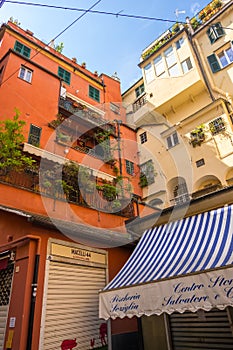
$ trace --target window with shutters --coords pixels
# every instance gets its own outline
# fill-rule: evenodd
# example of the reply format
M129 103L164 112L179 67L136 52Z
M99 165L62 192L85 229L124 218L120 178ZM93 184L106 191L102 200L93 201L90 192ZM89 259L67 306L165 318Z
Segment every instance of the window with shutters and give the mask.
M63 81L69 85L70 85L71 76L70 72L67 71L61 67L58 67L58 76L63 79Z
M232 46L228 46L228 47L217 54L218 58L219 58L220 64L222 68L226 67L228 65L233 62L233 51Z
M14 51L15 51L24 56L25 57L30 58L30 55L31 49L18 41L16 41L14 47Z
M207 30L207 34L212 45L216 40L217 40L222 37L225 33L220 22L219 22L209 26L211 27Z
M90 97L95 100L95 101L100 102L100 91L92 86L90 84L89 87L89 97Z
M133 175L134 173L134 163L128 160L125 160L126 164L126 170L128 174Z
M177 132L172 133L170 136L167 137L167 144L168 148L171 148L177 145L178 144L179 144L178 136Z
M31 123L30 128L28 140L28 143L37 147L39 146L40 142L40 140L42 128L39 127L32 124Z
M228 43L214 54L211 55L207 57L209 63L212 71L213 73L217 72L223 68L227 66L233 62L233 51L232 44L230 43Z

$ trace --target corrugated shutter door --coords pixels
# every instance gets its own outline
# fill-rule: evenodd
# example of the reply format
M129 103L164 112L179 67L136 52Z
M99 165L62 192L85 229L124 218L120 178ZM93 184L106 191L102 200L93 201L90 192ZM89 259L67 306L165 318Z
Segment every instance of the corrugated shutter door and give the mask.
M7 319L9 306L11 289L13 273L13 263L12 265L8 267L5 269L0 270L0 349L4 349L4 342L6 326Z
M106 285L106 269L100 268L57 262L50 262L48 279L47 300L44 328L43 343L43 350L56 350L61 348L62 341L76 338L78 350L86 350L90 348L91 339L95 338L95 348L101 345L99 337L99 329L101 322L98 317L98 291Z
M173 350L202 350L206 349L213 350L220 350L233 349L233 338L226 310L221 311L219 310L213 310L209 312L205 312L202 310L196 313L186 312L182 314L176 313L170 315L170 322Z

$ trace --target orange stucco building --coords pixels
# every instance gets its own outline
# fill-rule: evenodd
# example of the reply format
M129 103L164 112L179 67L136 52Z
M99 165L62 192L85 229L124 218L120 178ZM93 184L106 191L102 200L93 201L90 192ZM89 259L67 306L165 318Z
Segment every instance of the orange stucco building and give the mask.
M126 125L125 112L122 103L119 78L91 72L77 62L64 56L51 45L47 45L35 37L31 31L25 30L11 22L2 25L0 32L0 121L12 119L18 109L21 119L26 122L23 130L25 141L21 146L21 153L34 159L33 169L26 167L22 169L2 168L0 173L0 348L17 350L58 349L93 349L105 345L108 335L112 334L112 340L108 338L109 348L129 348L127 344L138 344L138 328L136 319L128 320L123 324L116 321L106 324L98 318L98 291L117 273L132 251L135 238L131 232L127 232L126 223L135 217L149 214L153 210L140 202L138 155L135 131Z

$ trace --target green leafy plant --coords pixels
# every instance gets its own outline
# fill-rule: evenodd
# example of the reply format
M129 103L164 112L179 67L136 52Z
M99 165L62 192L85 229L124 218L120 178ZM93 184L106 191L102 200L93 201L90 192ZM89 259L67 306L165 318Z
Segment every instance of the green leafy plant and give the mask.
M25 140L23 133L23 129L26 123L19 119L19 112L20 111L16 110L13 119L8 119L0 122L0 170L4 170L6 172L13 170L17 171L21 171L26 167L30 167L36 162L32 158L25 155L22 150L22 145Z
M64 43L62 42L60 43L55 46L55 50L60 53L62 53L62 52L64 48Z
M190 133L190 143L191 143L193 147L200 146L201 144L205 139L204 127L206 127L202 124L198 126Z

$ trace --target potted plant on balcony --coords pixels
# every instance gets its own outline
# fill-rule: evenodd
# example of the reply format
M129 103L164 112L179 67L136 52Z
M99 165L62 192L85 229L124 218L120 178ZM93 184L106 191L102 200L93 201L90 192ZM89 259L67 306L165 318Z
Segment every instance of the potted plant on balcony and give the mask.
M198 21L196 17L194 17L190 20L190 24L191 24L193 29L195 30L196 29L200 26L200 22Z
M172 33L176 33L180 31L180 25L177 21L172 27Z
M190 133L190 143L191 143L193 147L200 146L203 141L205 140L204 125L201 125L197 127Z
M213 10L220 8L222 5L222 1L220 0L213 0L210 5Z

